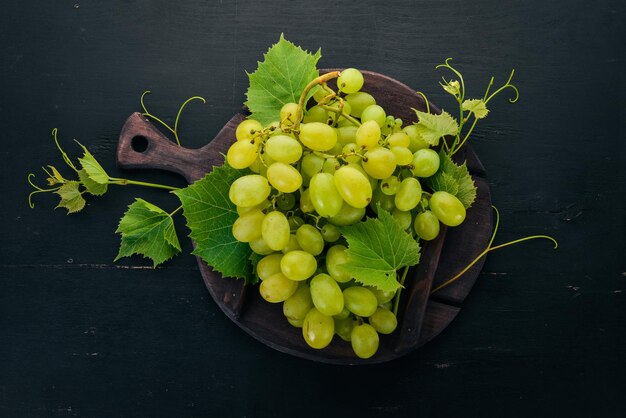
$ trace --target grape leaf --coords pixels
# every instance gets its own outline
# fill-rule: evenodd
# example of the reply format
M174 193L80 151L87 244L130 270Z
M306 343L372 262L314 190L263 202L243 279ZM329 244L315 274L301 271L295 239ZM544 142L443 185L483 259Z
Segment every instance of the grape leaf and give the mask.
M58 184L62 184L66 182L66 180L54 166L50 165L48 165L49 171L44 168L44 170L49 176L47 179L48 185L52 186Z
M109 177L104 169L95 158L87 149L86 147L79 143L78 143L83 149L84 153L83 157L79 157L78 159L83 169L88 177L96 183L101 184L107 184L109 181Z
M417 123L416 122L417 131L428 144L434 146L438 145L440 138L449 135L457 135L459 128L457 121L448 113L444 111L440 114L437 115L423 112L413 109L419 119Z
M402 287L397 280L397 270L403 267L418 264L420 257L420 248L418 243L406 232L402 228L389 212L379 208L378 218L369 218L365 221L349 226L340 229L348 244L348 261L340 266L358 282L365 285L374 286L385 291L392 291Z
M474 201L476 197L477 190L474 182L470 175L465 162L460 166L454 163L451 158L442 150L439 155L441 163L438 171L432 176L426 179L426 184L434 191L445 191L454 195L459 199L466 209L470 207ZM450 185L453 179L457 186L455 187Z
M316 65L321 56L320 49L314 55L286 40L281 33L279 41L268 50L264 57L264 61L258 63L258 67L254 73L248 74L250 83L246 96L248 101L244 102L252 114L251 118L257 120L264 125L268 124L278 119L280 110L283 105L290 102L297 103L302 92L308 83L319 75Z
M235 169L227 165L220 167L214 167L213 171L186 188L178 190L174 193L181 199L187 224L191 231L190 236L196 244L193 254L198 255L214 269L227 277L243 278L248 282L254 281L249 258L251 251L248 244L237 241L232 234L232 225L238 217L236 207L230 200L228 196L230 186L233 181L245 174L245 171Z
M84 168L78 171L78 175L81 182L86 189L89 193L96 196L100 196L105 194L108 188L108 184L106 183L104 184L98 183L92 179Z
M462 104L462 111L468 111L472 112L477 119L481 119L486 117L489 112L484 101L480 99L466 99Z
M121 234L121 245L116 260L136 254L151 258L155 267L179 253L181 249L171 215L160 208L138 197L130 206L120 221L116 233Z
M57 190L54 193L58 194L61 198L61 200L57 207L67 208L69 214L78 212L84 208L86 202L82 196L80 189L80 182L71 180L65 183Z

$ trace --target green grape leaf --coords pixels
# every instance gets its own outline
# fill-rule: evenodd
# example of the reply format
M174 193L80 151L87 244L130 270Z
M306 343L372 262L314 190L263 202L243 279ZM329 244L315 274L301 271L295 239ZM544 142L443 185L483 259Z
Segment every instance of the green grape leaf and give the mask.
M479 99L468 99L462 102L462 111L468 111L472 112L477 119L481 119L486 117L488 115L489 111L486 106L486 104L483 100Z
M450 82L440 83L444 90L450 94L456 97L460 94L460 85L459 81L455 80L451 80Z
M249 282L254 283L260 282L260 278L258 277L257 270L257 265L259 261L265 257L265 256L258 254L252 251L249 257L249 260L251 264L251 276L252 280Z
M66 181L60 173L54 166L50 165L48 165L49 171L44 168L44 170L49 176L47 179L48 185L52 186L58 184L62 184L66 182Z
M254 282L250 260L251 250L248 244L237 241L232 234L232 225L238 217L236 207L230 200L228 196L230 187L233 181L247 173L225 165L221 167L214 167L213 171L186 188L175 191L182 203L187 225L191 229L190 237L194 240L196 245L193 254L198 255L214 269L226 277L244 278L248 282Z
M427 180L430 188L435 191L445 191L456 196L459 191L459 184L457 180L453 175L448 172L441 172L440 175L432 176L431 179Z
M121 258L137 254L150 258L153 262L154 267L170 259L181 251L173 220L170 214L158 207L138 197L129 207L119 223L116 233L121 234L121 245L115 261Z
M97 182L92 179L84 168L80 170L79 169L78 174L80 181L89 193L96 196L100 196L105 194L109 188L107 183L102 184Z
M348 244L348 261L340 266L358 282L366 285L373 286L384 291L392 291L402 287L397 280L397 270L403 267L418 264L420 257L420 245L406 232L402 228L389 212L379 208L378 218L371 218L353 225L340 228Z
M298 102L300 96L307 84L319 75L316 65L321 56L320 49L313 55L285 39L281 33L279 41L268 50L264 57L264 61L258 63L258 67L254 73L248 74L250 84L246 95L247 99L245 103L251 113L251 118L257 120L262 124L266 125L278 119L280 110L283 105L290 102Z
M89 178L94 182L100 184L107 184L109 181L109 177L104 169L95 158L87 149L86 147L79 143L78 143L83 149L84 153L83 157L79 157L78 159L83 169Z
M461 165L455 164L449 156L442 150L439 155L441 163L438 171L432 176L425 180L427 185L434 191L445 191L454 195L459 199L466 209L472 205L476 197L477 189L473 180L468 170L465 162ZM450 179L453 179L457 185L456 190L453 194L454 187L448 188L451 182Z
M67 209L68 213L69 214L78 212L83 209L86 203L84 198L82 196L80 189L80 182L71 180L73 181L67 181L57 190L54 193L58 194L61 198L61 200L57 207L57 208L61 207Z
M416 124L418 134L430 145L434 146L438 145L440 139L445 136L450 135L457 135L459 128L457 121L448 113L444 111L440 114L437 115L423 112L413 109L419 120Z

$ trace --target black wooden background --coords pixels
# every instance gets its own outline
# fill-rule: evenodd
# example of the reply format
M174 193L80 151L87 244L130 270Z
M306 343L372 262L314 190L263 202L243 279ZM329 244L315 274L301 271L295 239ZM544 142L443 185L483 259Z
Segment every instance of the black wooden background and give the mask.
M626 188L624 55L626 9L622 0L581 1L325 1L49 1L3 2L0 14L0 204L2 220L0 274L0 417L223 417L560 416L617 417L626 415ZM49 132L56 126L65 148L78 155L73 137L86 144L112 175L183 186L181 177L155 172L122 172L114 166L117 137L127 115L139 109L139 97L145 89L154 93L145 100L151 111L172 122L180 103L193 94L206 97L207 104L192 103L181 119L181 141L191 148L205 144L243 103L249 73L281 32L308 50L322 49L321 67L354 67L382 72L424 92L443 109L453 105L437 84L442 73L433 67L450 56L465 74L470 95L481 96L491 74L501 83L515 67L520 103L510 106L505 95L493 101L489 117L479 124L472 142L487 169L493 198L503 217L497 243L531 234L552 234L561 244L554 252L548 242L531 242L491 254L475 287L454 324L427 346L395 362L369 367L340 367L313 363L276 352L243 333L220 312L203 286L182 219L179 228L186 253L154 271L146 260L135 258L113 263L119 241L114 232L119 217L137 195L171 210L178 204L168 193L137 188L113 188L104 198L92 198L83 213L68 217L50 196L36 196L34 209L28 208L26 174L33 171L42 182L41 165L63 166Z

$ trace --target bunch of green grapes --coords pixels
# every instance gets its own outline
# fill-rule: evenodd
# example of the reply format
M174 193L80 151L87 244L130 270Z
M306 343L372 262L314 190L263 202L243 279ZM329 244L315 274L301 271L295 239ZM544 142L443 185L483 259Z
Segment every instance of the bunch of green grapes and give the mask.
M254 119L246 119L236 128L236 140L226 154L228 164L237 169L249 168L253 173L234 180L229 191L229 199L236 205L239 216L231 230L237 241L249 243L251 250L264 257L257 263L256 272L261 281L259 288L261 296L270 303L283 303L283 312L288 322L295 327L300 327L306 343L313 348L322 349L330 343L335 334L351 344L356 355L362 359L375 355L379 345L379 334L390 334L397 328L397 319L391 308L394 292L386 292L357 284L340 266L347 261L347 247L339 228L361 222L369 209L376 214L380 208L390 212L400 225L423 240L433 240L439 233L440 223L451 226L459 225L465 219L465 209L457 197L444 192L426 193L419 180L434 175L440 164L439 156L419 135L414 125L403 126L402 120L387 114L371 94L361 91L364 81L362 73L355 69L346 69L337 78L337 93L325 85L312 97L316 104L304 110L296 103L284 104L274 123L264 127Z

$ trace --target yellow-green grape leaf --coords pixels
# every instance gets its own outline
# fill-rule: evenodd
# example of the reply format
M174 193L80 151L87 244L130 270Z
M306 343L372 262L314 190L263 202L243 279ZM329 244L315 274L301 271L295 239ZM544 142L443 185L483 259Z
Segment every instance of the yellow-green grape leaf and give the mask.
M340 266L358 282L366 285L373 286L384 291L393 291L401 287L397 279L397 270L406 266L412 266L418 263L420 258L420 245L406 232L402 228L389 212L379 208L378 213L378 218L368 218L364 221L340 229L348 244L348 261Z
M141 255L151 259L155 267L173 257L181 251L180 245L171 215L160 208L138 197L130 206L120 221L116 233L121 234L121 245L116 260L136 254Z
M88 151L86 147L79 143L79 144L83 149L84 153L83 157L79 157L78 159L81 165L88 177L96 183L103 184L107 184L109 181L109 176L92 154Z
M62 184L66 182L66 181L60 173L54 166L50 165L48 165L49 170L51 171L44 170L49 176L47 179L48 184L51 186L58 184Z
M460 85L459 81L455 80L451 80L450 82L442 83L440 83L444 90L450 94L456 97L460 94Z
M279 41L271 47L264 56L264 61L258 63L258 68L249 77L250 84L246 94L247 99L245 103L251 113L250 117L265 125L277 120L280 110L284 104L292 102L297 103L301 94L308 83L319 75L316 65L321 56L320 49L313 55L285 39L281 33Z
M488 115L489 111L486 106L486 104L483 100L479 99L468 99L462 102L462 111L468 111L474 114L477 119L480 119L484 118Z
M448 135L457 135L459 128L457 121L448 113L444 111L440 114L432 114L423 112L413 109L415 112L419 120L416 124L418 134L431 146L436 146L441 138Z
M229 200L229 189L232 182L247 172L235 169L227 165L220 167L214 167L213 171L186 188L175 191L182 203L187 225L191 231L190 236L195 242L196 246L192 253L199 256L216 271L227 277L243 278L248 282L254 282L256 277L252 273L250 258L251 252L249 244L237 241L232 234L232 225L238 217L236 206Z
M84 168L78 171L78 176L80 181L89 193L96 196L100 196L105 194L108 189L108 184L106 183L103 184L95 182L89 175Z
M461 165L455 164L449 156L443 150L439 152L440 160L440 166L438 171L432 176L426 179L426 184L434 191L446 191L454 195L459 199L466 209L472 205L476 197L477 189L473 180L468 170L465 162ZM451 178L456 182L456 188L451 185Z
M68 214L78 212L84 208L86 202L82 196L80 189L80 183L77 181L67 181L57 190L54 193L58 194L61 198L60 202L57 206L57 208L61 207L67 209Z

